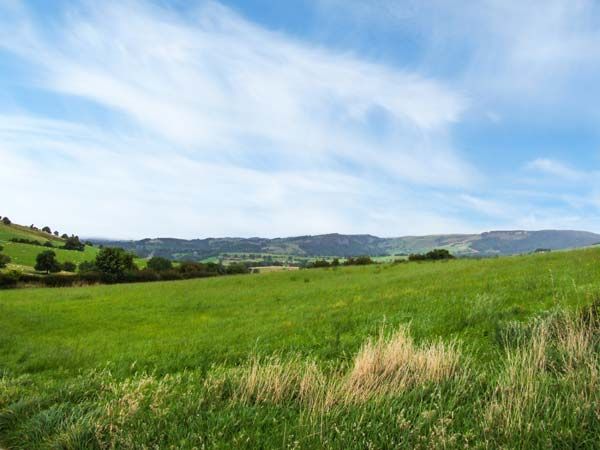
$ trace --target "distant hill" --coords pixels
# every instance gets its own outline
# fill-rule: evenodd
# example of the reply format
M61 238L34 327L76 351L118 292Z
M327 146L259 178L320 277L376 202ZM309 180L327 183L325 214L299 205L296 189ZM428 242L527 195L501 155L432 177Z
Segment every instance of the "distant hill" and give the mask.
M338 256L342 257L362 255L376 256L399 255L424 252L436 248L446 248L454 254L464 256L481 256L508 255L531 252L540 249L555 250L588 246L600 243L600 235L584 231L556 230L528 231L516 230L514 231L492 231L479 234L459 234L381 238L370 235L353 235L331 234L270 239L262 238L214 238L187 240L171 238L144 239L137 241L116 241L92 239L97 244L119 246L136 253L141 257L160 256L181 260L186 259L203 259L229 253L270 254L304 257Z

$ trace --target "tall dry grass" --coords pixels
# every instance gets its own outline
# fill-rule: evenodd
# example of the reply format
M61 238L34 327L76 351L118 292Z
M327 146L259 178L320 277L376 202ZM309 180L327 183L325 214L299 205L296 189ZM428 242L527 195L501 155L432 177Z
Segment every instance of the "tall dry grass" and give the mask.
M579 315L558 314L554 317L536 321L532 327L530 337L507 351L503 370L501 372L484 416L485 428L501 430L506 436L530 433L533 427L545 421L555 421L568 420L561 415L582 412L594 412L600 421L600 407L598 395L600 391L600 361L597 350L600 326L597 317L589 310Z
M457 373L462 358L460 352L455 343L436 342L417 346L409 333L408 328L402 327L390 337L385 336L383 329L377 339L369 339L360 350L354 359L354 364L343 386L344 393L348 401L366 401L376 396L391 395L420 384L443 381L452 377Z
M368 339L358 352L348 370L336 369L324 372L315 361L307 361L298 356L288 358L274 357L263 359L254 356L248 365L237 372L234 377L236 388L234 396L235 401L246 403L275 403L298 402L311 412L325 411L336 405L360 404L379 398L393 396L418 385L446 380L456 375L461 365L462 356L459 349L455 343L448 344L440 342L417 345L410 336L408 328L403 327L388 336L383 328L376 339ZM214 384L216 380L209 382Z

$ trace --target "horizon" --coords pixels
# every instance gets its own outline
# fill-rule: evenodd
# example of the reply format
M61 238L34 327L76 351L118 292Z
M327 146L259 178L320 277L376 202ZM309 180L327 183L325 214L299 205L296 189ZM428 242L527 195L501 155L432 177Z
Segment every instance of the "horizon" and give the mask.
M346 234L335 232L316 234L306 234L283 236L270 237L256 236L211 236L191 238L183 238L171 236L167 236L145 237L140 239L100 237L82 235L81 239L85 240L114 242L125 241L133 241L169 239L192 241L190 240L227 239L265 239L269 240L282 239L290 239L306 237L315 237L336 235L356 237L361 236L366 236L381 239L392 239L413 238L437 236L474 236L492 233L503 233L526 232L530 233L537 232L575 232L595 234L600 236L600 233L587 230L565 229L532 229L528 230L524 229L494 229L490 230L472 233L454 233L401 235L391 236L379 236L371 234Z
M181 239L204 239L197 236L290 237L331 234L401 237L452 234L479 234L484 231L600 230L600 118L597 111L600 89L595 81L600 75L600 5L591 0L511 1L487 0L478 4L381 0L366 4L358 0L306 0L281 3L264 0L136 0L96 2L85 0L51 2L0 0L0 176L9 189L0 211L18 223L31 223L103 239L138 240L153 236L177 236Z

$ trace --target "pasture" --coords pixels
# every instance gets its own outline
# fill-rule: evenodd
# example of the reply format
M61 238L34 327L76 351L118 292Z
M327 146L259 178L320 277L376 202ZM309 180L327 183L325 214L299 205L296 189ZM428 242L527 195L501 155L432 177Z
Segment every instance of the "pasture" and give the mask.
M24 289L0 292L0 443L11 448L389 448L403 446L410 448L574 448L594 448L600 435L597 331L594 320L582 319L581 310L592 304L600 293L600 249L583 250L481 260L393 264L293 271L184 281L58 289Z

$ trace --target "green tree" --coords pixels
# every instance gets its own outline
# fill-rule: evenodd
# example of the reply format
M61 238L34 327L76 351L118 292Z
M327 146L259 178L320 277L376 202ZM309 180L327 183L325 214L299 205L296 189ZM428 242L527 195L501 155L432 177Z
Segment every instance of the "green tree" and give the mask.
M7 217L3 217L2 220L3 224L7 225L11 225L11 222L9 218Z
M67 250L71 250L84 251L85 247L85 245L80 241L78 236L72 236L67 238L65 243L62 248Z
M37 255L36 259L35 270L40 271L46 272L47 274L51 272L58 272L62 269L60 263L56 260L56 256L55 252L51 250L47 250Z
M131 254L120 248L104 247L106 248L101 249L96 257L95 264L96 269L105 274L120 277L128 271L136 270L137 268L134 263L134 256Z
M153 257L149 259L147 265L148 269L158 271L162 271L169 270L173 268L172 262L168 259L161 257Z

